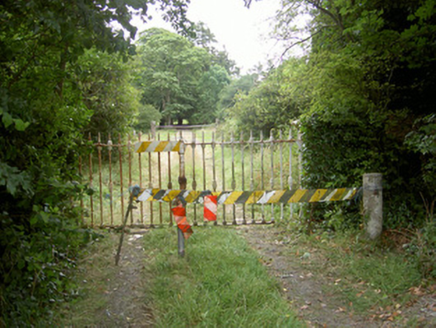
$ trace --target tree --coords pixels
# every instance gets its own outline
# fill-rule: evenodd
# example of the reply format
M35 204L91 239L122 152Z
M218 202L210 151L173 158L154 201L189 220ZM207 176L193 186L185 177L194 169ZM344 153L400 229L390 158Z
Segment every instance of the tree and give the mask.
M226 50L219 50L213 45L217 43L215 36L209 28L202 22L199 22L194 24L191 30L193 34L187 38L195 45L202 48L207 50L212 56L211 61L213 66L214 65L220 66L226 69L227 73L231 76L239 75L239 69L236 65L236 62L230 59Z
M159 111L154 107L152 105L146 104L145 105L141 105L140 109L139 109L135 124L134 123L134 128L138 131L142 132L150 130L151 123L154 122L159 122L161 119L161 115Z
M117 55L111 55L106 52L97 51L94 48L86 51L78 60L76 66L77 83L84 105L93 113L89 123L84 130L84 135L90 133L95 136L99 133L106 136L110 133L116 137L118 134L125 135L127 131L133 124L140 108L140 92L131 84L133 77L131 73L131 61L123 62L121 56Z
M277 69L270 71L264 79L247 92L241 90L234 95L233 99L234 104L226 109L227 115L227 121L233 129L249 134L252 130L256 135L263 131L264 135L268 135L271 129L278 129L287 128L293 120L297 119L300 113L299 108L294 99L288 99L283 96L282 87L282 82L284 79L283 72L285 65Z
M47 311L51 300L61 300L69 285L64 276L84 236L77 228L78 211L72 204L85 190L77 173L78 155L81 151L82 133L93 113L86 105L93 106L92 95L102 100L105 96L98 89L92 89L93 95L87 92L91 90L80 84L84 79L80 71L86 64L78 62L87 50L93 48L102 53L120 53L126 60L135 48L130 41L137 30L130 24L133 9L144 15L151 1L122 0L118 1L88 0L81 1L5 0L0 3L0 129L2 137L0 141L0 246L0 326L31 326ZM186 1L159 1L167 19L175 23L185 17ZM115 20L124 28L116 31L110 27ZM118 89L110 86L110 93ZM94 80L94 87L101 82ZM185 22L180 28L190 25ZM53 324L40 324L47 327Z
M192 123L210 123L214 122L218 114L218 105L220 92L230 83L230 78L225 68L214 64L206 73L205 71L198 82L197 92L199 99L199 108L192 116Z
M247 95L251 89L255 86L258 78L258 74L248 74L250 75L245 75L239 78L234 79L226 86L222 90L219 95L218 112L218 117L222 119L226 117L227 113L229 108L235 105L236 101L236 96L239 94L243 95Z
M421 216L420 193L426 198L434 198L434 190L424 188L423 168L427 162L414 153L405 141L408 134L413 142L423 139L411 137L426 133L422 126L422 120L434 111L431 104L435 102L436 64L434 55L435 49L436 8L433 0L414 0L405 2L368 0L359 2L332 0L325 1L313 0L286 1L279 17L278 29L282 38L288 38L290 47L303 41L311 40L311 48L305 72L301 77L301 86L296 89L289 89L289 97L304 98L307 108L302 119L302 127L305 135L306 181L308 187L321 187L334 181L334 185L359 184L363 172L376 171L383 173L385 181L385 200L388 225L403 224L414 224L410 219ZM309 36L297 41L289 38L295 35L295 28L290 23L300 11L310 14L312 19L306 28ZM407 204L404 213L398 213L399 204Z
M143 93L143 103L152 105L159 110L166 123L170 124L174 121L181 123L183 119L198 122L206 105L207 94L200 95L201 92L210 92L209 88L213 83L209 78L213 78L219 86L224 78L217 76L223 72L216 68L210 71L211 56L205 49L196 47L187 39L181 36L162 29L153 28L144 32L139 41L138 58L140 70L140 76L137 82ZM206 83L203 87L199 87L199 81Z

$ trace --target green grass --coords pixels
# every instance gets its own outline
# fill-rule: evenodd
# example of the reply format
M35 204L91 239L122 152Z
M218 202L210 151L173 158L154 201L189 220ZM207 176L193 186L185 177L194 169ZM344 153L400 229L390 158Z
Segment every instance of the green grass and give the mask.
M343 260L343 264L340 268L340 272L343 277L350 277L348 283L340 290L353 305L354 309L358 312L362 312L372 308L379 307L395 306L397 304L404 304L410 300L411 296L408 292L409 287L418 286L421 282L421 276L417 267L412 263L402 254L394 250L383 250L379 249L377 253L364 250L358 253L342 254ZM362 286L361 292L355 292L359 287L359 281Z
M409 288L419 286L422 282L422 277L417 266L406 253L379 243L369 241L361 237L362 232L351 231L347 232L337 232L333 235L326 233L310 235L291 233L292 237L286 236L293 239L294 246L290 248L290 252L302 254L307 252L311 254L310 260L305 263L306 267L313 272L317 272L325 277L330 277L330 282L325 285L326 292L332 293L349 305L349 309L358 313L364 313L370 311L378 311L382 308L394 308L399 304L403 307L413 296L408 292Z
M118 268L113 265L114 261L113 251L119 241L119 236L114 234L108 234L103 232L105 238L100 238L98 242L90 244L83 250L79 264L78 270L75 275L74 280L78 287L77 292L78 296L70 302L65 304L56 311L54 319L52 323L54 327L94 327L101 319L105 314L103 310L107 308L108 300L105 296L110 279L117 273Z
M281 298L279 284L268 276L266 269L261 265L257 256L249 247L243 239L238 236L235 230L217 227L196 228L195 232L187 242L187 253L184 259L177 255L177 238L175 229L158 229L151 232L145 240L145 248L151 258L147 266L148 274L151 278L148 284L157 327L299 327L303 325L298 322L285 300Z

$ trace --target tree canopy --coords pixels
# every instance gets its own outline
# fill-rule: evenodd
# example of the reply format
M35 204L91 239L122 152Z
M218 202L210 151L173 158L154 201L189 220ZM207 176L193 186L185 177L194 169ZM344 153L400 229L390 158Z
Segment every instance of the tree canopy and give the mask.
M206 123L213 122L217 115L218 96L223 87L230 82L226 67L217 65L214 54L209 52L209 42L214 39L210 33L206 39L203 34L198 34L201 39L197 42L205 47L196 47L189 39L163 29L153 28L143 32L138 42L137 68L139 72L137 80L137 86L142 92L142 102L153 106L158 109L162 116L162 121L167 124L175 122L181 123L184 119L192 123Z
M123 63L135 52L131 41L137 30L130 22L134 11L145 16L151 3L158 3L165 18L180 30L189 33L189 24L185 17L188 1L85 0L81 1L5 0L0 3L0 128L2 137L0 141L0 269L0 326L28 326L48 310L49 300L61 299L68 282L63 275L83 238L83 233L74 227L79 215L72 202L87 188L78 182L77 163L83 141L83 131L91 128L92 116L100 123L120 119L113 117L120 114L110 110L112 106L129 115L136 105L128 98L136 92L126 83L129 78ZM117 30L112 27L115 21L123 28ZM119 59L111 61L108 53ZM113 84L119 79L120 85Z

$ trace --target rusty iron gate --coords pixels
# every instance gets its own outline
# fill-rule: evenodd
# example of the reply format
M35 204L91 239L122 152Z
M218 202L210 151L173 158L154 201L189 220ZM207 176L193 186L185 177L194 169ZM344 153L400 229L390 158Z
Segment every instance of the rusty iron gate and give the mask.
M198 131L179 131L171 133L160 133L144 135L138 134L123 141L120 135L115 140L109 135L104 142L99 134L95 140L89 134L89 155L85 158L81 158L79 170L84 180L88 182L92 192L80 202L83 223L93 227L115 227L120 225L127 205L129 186L138 185L144 189L162 190L185 189L194 191L229 192L234 191L297 190L300 186L301 150L302 144L295 126L288 131L273 131L265 138L261 132L257 138L251 133L247 136L241 134L236 136L232 133L217 132L215 128L209 128ZM270 223L276 219L293 216L294 205L287 206L283 203L263 204L228 203L219 206L218 213L218 221L224 224ZM171 225L170 203L140 202L130 216L129 225L136 226ZM187 206L187 214L189 221L195 225L203 224L201 204L194 203ZM145 152L135 153L135 144L144 141L154 141L155 148ZM167 151L163 145L180 140L182 151ZM184 177L187 185L182 185Z

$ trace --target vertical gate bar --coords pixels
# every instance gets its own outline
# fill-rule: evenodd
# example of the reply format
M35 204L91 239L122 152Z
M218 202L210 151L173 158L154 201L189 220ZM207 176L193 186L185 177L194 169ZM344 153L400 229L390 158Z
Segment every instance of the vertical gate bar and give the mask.
M202 156L203 174L203 190L206 190L206 169L205 152L205 146L204 129L202 132L202 140L201 144L202 150ZM207 222L203 217L203 225L206 225L207 223Z
M284 190L283 173L283 142L280 142L279 150L280 160L280 190ZM284 218L284 205L282 202L280 205L281 212L280 210L280 220L283 220ZM280 130L279 135L280 141L284 140L283 139L283 135L282 130Z
M89 184L91 190L93 187L93 183L92 164L92 150L89 155ZM91 192L90 196L91 220L91 227L94 227L94 215L93 200L93 196ZM89 139L90 143L92 139L91 137L91 133L89 133Z
M118 146L119 150L119 157L120 175L120 182L121 200L121 222L120 220L121 224L123 222L124 204L124 199L123 188L124 190L123 184L123 180L122 161L122 149L121 138L121 134L119 134L119 142Z
M302 133L298 130L298 126L297 128L297 137L298 153L299 151L298 158L298 180L300 190L302 187L303 189L302 182L302 137ZM301 205L299 208L299 217L301 218L303 214L303 208Z
M113 226L113 190L112 171L112 147L113 143L111 139L111 135L109 132L108 137L108 143L107 141L108 146L109 166L109 192L110 210L111 222L111 226Z
M110 211L110 216L111 214L110 225L114 226L113 204L113 188L112 169L112 147L113 143L111 139L111 135L109 132L108 136L108 140L107 144L108 146L109 166L109 191Z
M162 175L161 168L162 170L161 163L161 152L157 152L158 162L158 183L159 189L162 189ZM162 207L162 203L160 201L159 204L159 221L161 226L163 223ZM157 136L157 140L161 141L160 140L160 133L158 133Z
M180 130L179 137L180 142L179 161L179 182L180 190L186 190L186 182L187 184L185 173L185 144L183 140L182 130L181 132Z
M242 174L241 183L242 191L245 191L245 177L244 158L244 145L243 132L241 132L240 137L241 157L241 168ZM245 212L246 208L245 202L242 206L242 210L243 222L244 226L247 222L246 221L246 216Z
M264 185L264 146L263 131L260 131L260 139L261 165L261 189L263 192L265 188ZM262 222L260 223L265 223L265 208L263 203L261 206L262 218Z
M101 175L101 151L102 149L101 144L101 140L100 131L97 135L97 143L98 163L98 188L100 204L100 226L103 226L103 185Z
M180 145L179 158L179 182L180 190L186 190L187 188L187 180L185 174L185 144L183 140L182 133L182 131L180 131L179 139L181 143Z
M148 152L148 167L149 179L149 183L148 187L151 189L153 185L152 178L152 165L151 156L151 152ZM153 211L153 202L151 201L149 202L150 214L150 227L154 227L154 221L153 223L154 218ZM151 139L150 134L148 134L148 140L150 141Z
M195 171L195 158L196 140L196 136L194 131L192 131L192 148L191 146L192 152L192 161L193 177L192 186L193 190L196 190L197 185ZM197 211L196 204L194 204L194 223L193 221L194 226L197 226L198 225L197 220Z
M298 165L299 169L299 187L302 188L302 133L300 132L298 132L298 139L297 143L299 151L298 161L299 161Z
M98 134L98 147L97 145L98 153L98 163L99 169L98 167L99 175L99 192L100 212L100 226L103 226L103 204L102 185L102 166L101 153L102 149L101 142L101 136L99 132Z
M128 187L131 187L132 185L132 159L132 144L130 135L128 135L128 140L127 144L128 152L128 162L129 178L129 182ZM131 210L130 213L130 220L132 226L133 224L133 210Z
M271 190L274 190L274 142L273 131L271 128L270 133L270 143L271 161L270 166L271 170L270 185ZM271 222L274 222L274 204L271 204Z
M222 132L221 153L222 171L222 191L225 191L225 169L224 150L224 133ZM226 220L225 206L224 204L222 205L223 209L223 225L227 225Z
M212 162L213 176L212 187L214 192L216 191L217 187L216 175L215 156L215 145L216 147L215 138L215 132L212 132L212 139L211 143L212 151ZM213 225L217 225L217 220L215 220Z
M140 188L143 188L142 179L142 168L141 157L141 153L138 153L138 162L139 178L139 182ZM143 202L140 202L140 223L143 224L144 213L143 208ZM141 142L141 137L142 135L140 131L138 134L138 142Z
M205 142L204 129L202 132L202 154L203 172L203 190L206 190L206 169L205 152Z
M216 147L215 138L215 132L212 132L212 140L211 144L212 148L212 160L213 176L212 187L214 192L216 191L217 187L216 174L215 157L215 145Z
M169 150L168 155L168 189L172 190L172 186L171 167L171 153ZM170 223L169 221L169 226L172 226L173 224L171 212L171 202L168 202L169 206L169 217ZM167 137L168 141L170 141L170 135L168 132Z
M81 224L84 225L84 207L83 198L81 195L80 199L81 215ZM81 181L81 183L83 183L82 178L83 178L82 173L82 157L83 156L79 155L79 174Z
M179 184L179 189L182 190L186 190L187 188L187 180L185 174L185 145L182 138L182 131L180 131L180 139L179 162L179 176L178 180ZM179 254L180 256L184 256L184 240L183 235L179 227L177 227L178 235L178 242ZM185 207L185 205L182 206Z
M291 141L292 139L292 126L289 130L289 142L290 140L289 147L289 169L288 186L290 190L293 188L292 168L292 154L293 142ZM292 221L293 215L293 204L289 204L290 208L290 218Z
M234 136L232 131L231 136L231 146L232 164L232 180L231 185L233 192L236 188L235 173L235 167L234 148ZM236 225L236 208L235 204L232 204L233 218L232 224L235 225Z
M254 161L254 157L253 150L254 142L252 130L250 130L250 140L249 138L250 150L251 161L250 168L250 190L253 191L254 191L254 169L253 165ZM254 214L254 204L252 204L251 207L252 222L250 223L254 224L255 223Z

